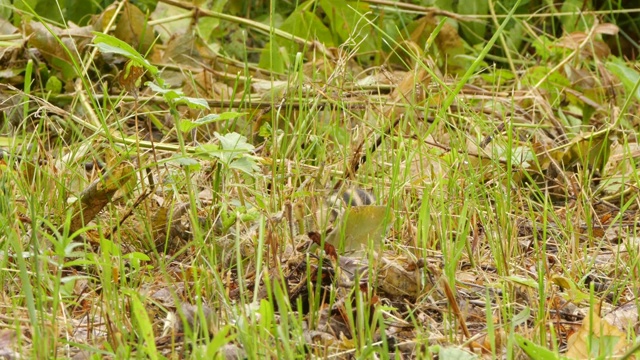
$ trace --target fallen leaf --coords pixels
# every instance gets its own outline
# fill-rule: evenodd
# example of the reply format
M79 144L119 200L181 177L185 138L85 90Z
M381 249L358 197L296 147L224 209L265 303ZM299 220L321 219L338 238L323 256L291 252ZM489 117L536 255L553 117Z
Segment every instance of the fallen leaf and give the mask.
M327 235L327 242L333 245L341 253L363 250L367 248L369 243L373 243L373 248L377 250L381 248L386 232L387 227L384 220L386 210L386 206L377 206L370 205L366 206L356 206L347 208L337 223L338 225Z
M616 327L601 319L595 312L591 311L584 319L582 325L578 331L570 336L568 340L566 356L574 359L601 358L607 358L622 354L627 345L626 334Z

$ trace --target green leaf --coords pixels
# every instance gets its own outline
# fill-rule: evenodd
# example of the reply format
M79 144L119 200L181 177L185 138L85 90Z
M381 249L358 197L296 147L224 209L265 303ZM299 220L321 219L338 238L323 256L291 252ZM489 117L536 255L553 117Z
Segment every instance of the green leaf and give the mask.
M258 169L257 157L250 154L254 149L253 145L247 142L245 137L235 133L231 133L224 135L215 132L214 134L220 142L220 147L213 144L204 144L196 148L196 156L208 159L215 158L219 159L228 168L242 171L252 176Z
M186 104L189 108L196 109L209 109L209 105L205 99L189 97L183 96L182 96L175 98L176 105L177 104Z
M531 359L536 360L557 360L562 358L558 354L546 348L536 344L529 340L518 334L514 334L515 340L518 345Z
M180 131L185 132L190 131L199 126L220 121L222 121L236 118L246 114L247 113L230 112L226 112L221 114L210 114L198 119L194 121L184 119L180 121L179 126Z
M255 148L252 144L248 143L246 137L234 132L223 135L216 132L215 131L214 136L219 140L223 150L238 152L242 153L246 153L254 150Z
M181 119L178 125L178 129L182 132L188 132L192 130L201 125L202 124L197 124L196 122L186 119Z
M311 2L307 1L298 6L282 23L278 28L291 34L297 36L307 39L313 39L318 41L329 47L335 46L332 33L324 24L320 18L314 13L307 10ZM300 51L300 45L293 41L280 38L271 41L265 45L260 55L259 67L278 72L285 72L289 64L293 63L295 55Z
M259 170L258 163L249 157L243 157L238 159L237 159L230 164L229 165L230 168L239 170L244 172L250 175L252 175Z
M487 21L470 21L461 25L462 32L465 36L465 39L469 44L474 45L483 42L486 33L487 25ZM458 3L458 14L465 15L487 15L489 11L488 1L484 0L466 0L466 1Z
M175 163L179 164L181 166L186 167L193 171L197 171L201 168L201 164L196 160L192 158L182 156L177 154L172 157L169 161Z
M175 104L186 104L189 108L196 109L209 109L209 105L205 99L189 97L185 96L183 92L179 89L168 89L149 81L145 83L152 91L159 93L169 102L173 102Z
M150 261L150 257L147 255L143 253L139 252L132 252L122 256L123 259L134 259L140 261Z
M153 75L157 75L158 71L157 67L150 64L143 56L127 43L115 37L99 32L92 32L95 36L93 41L95 46L103 53L114 53L122 55L128 58L136 64L134 65L143 67Z
M202 158L206 159L211 160L215 158L220 160L222 151L218 145L214 144L204 144L199 146L195 150L195 155Z
M521 311L521 312L514 315L511 321L511 328L513 329L518 326L522 325L530 319L531 312L530 308L526 307Z
M147 86L153 91L159 93L163 95L169 94L173 97L175 97L184 96L184 95L181 90L171 89L167 89L156 84L152 82L149 81L144 84Z
M527 278L516 276L509 276L505 277L505 280L511 281L521 285L527 286L534 289L538 287L538 283L534 280Z
M614 74L621 81L627 92L633 91L636 83L640 80L640 76L637 71L627 66L624 61L616 57L610 61L605 64L606 68ZM640 89L639 87L634 95L637 100L640 100Z
M459 348L455 347L441 347L438 355L440 359L468 360L474 359L478 359L478 356Z
M45 87L46 90L52 94L56 95L61 93L62 87L62 83L57 77L53 76L51 76L47 81Z
M358 55L363 54L360 60L365 61L370 58L371 54L379 52L380 35L370 22L373 18L370 13L371 9L367 3L356 1L334 0L320 0L319 5L325 12L329 20L331 31L334 36L334 43L339 43L352 42L358 45Z
M207 358L212 359L216 359L216 356L222 347L227 344L234 340L236 336L236 334L228 335L231 329L231 325L226 325L216 333L214 337L211 341L207 346L206 351Z
M158 355L152 325L147 312L142 302L139 297L139 294L133 291L129 290L125 292L129 295L131 303L133 316L137 324L137 334L142 337L143 340L141 345L142 349L151 360L158 360Z
M572 14L572 15L560 17L563 27L564 33L567 34L578 31L588 31L593 25L594 21L594 17L582 11L584 9L592 9L593 7L590 0L564 0L560 9L560 12L567 14Z

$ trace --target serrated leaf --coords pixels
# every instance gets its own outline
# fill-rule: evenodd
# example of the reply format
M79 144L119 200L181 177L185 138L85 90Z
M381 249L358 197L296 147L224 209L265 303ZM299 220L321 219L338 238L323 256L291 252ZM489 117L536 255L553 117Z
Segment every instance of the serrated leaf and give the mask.
M238 159L237 159L230 164L229 163L229 167L235 169L242 171L250 175L254 174L255 172L259 170L258 164L250 157L243 157Z
M215 131L214 135L220 142L221 148L225 151L221 152L221 160L228 165L235 159L239 158L244 154L248 153L254 150L254 146L248 143L245 137L239 134L234 132L223 135L216 132Z
M246 152L253 151L255 147L251 144L247 142L246 137L234 132L223 135L216 132L215 131L214 135L220 142L222 149L227 150L241 151Z
M219 146L215 144L204 144L197 147L196 146L195 153L196 155L210 160L211 159L216 158L220 159L221 157L222 150L220 150Z

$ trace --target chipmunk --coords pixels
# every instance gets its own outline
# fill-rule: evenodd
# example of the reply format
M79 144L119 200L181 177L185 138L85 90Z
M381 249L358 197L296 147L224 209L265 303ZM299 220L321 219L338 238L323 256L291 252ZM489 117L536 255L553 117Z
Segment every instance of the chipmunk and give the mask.
M310 230L324 232L330 228L334 224L336 220L340 219L347 209L351 207L374 205L376 201L375 197L371 192L355 187L349 187L344 190L339 190L333 191L323 199L312 209L311 214L304 214L305 208L300 202L296 208L295 218L297 219L299 233L304 233Z
M348 187L344 190L340 190L332 191L323 197L313 196L302 198L289 207L289 216L286 209L270 218L276 223L288 218L290 233L292 237L305 236L310 232L314 232L328 235L335 230L344 218L346 213L353 214L347 211L353 208L369 206L374 206L376 202L375 196L370 192L357 187ZM223 234L236 220L235 216L231 219L229 224L224 225L222 215L214 220L213 229L217 234ZM244 232L248 234L254 234L257 229L257 222ZM369 228L364 225L364 229ZM337 235L333 233L333 238ZM364 222L368 222L365 218Z
M337 191L332 192L329 197L325 201L325 205L330 209L329 220L334 221L341 216L345 209L346 208L356 206L360 206L375 205L376 200L373 194L360 188L352 187L341 192Z

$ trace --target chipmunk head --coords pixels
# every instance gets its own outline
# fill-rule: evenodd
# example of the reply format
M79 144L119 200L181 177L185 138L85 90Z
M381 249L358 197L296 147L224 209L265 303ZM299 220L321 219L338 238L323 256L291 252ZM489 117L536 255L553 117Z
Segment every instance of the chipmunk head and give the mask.
M333 222L340 217L346 208L356 206L360 206L375 205L375 198L373 194L365 190L355 187L350 187L342 191L333 191L325 200L325 204L318 209L318 213L316 217L320 226L323 227Z

